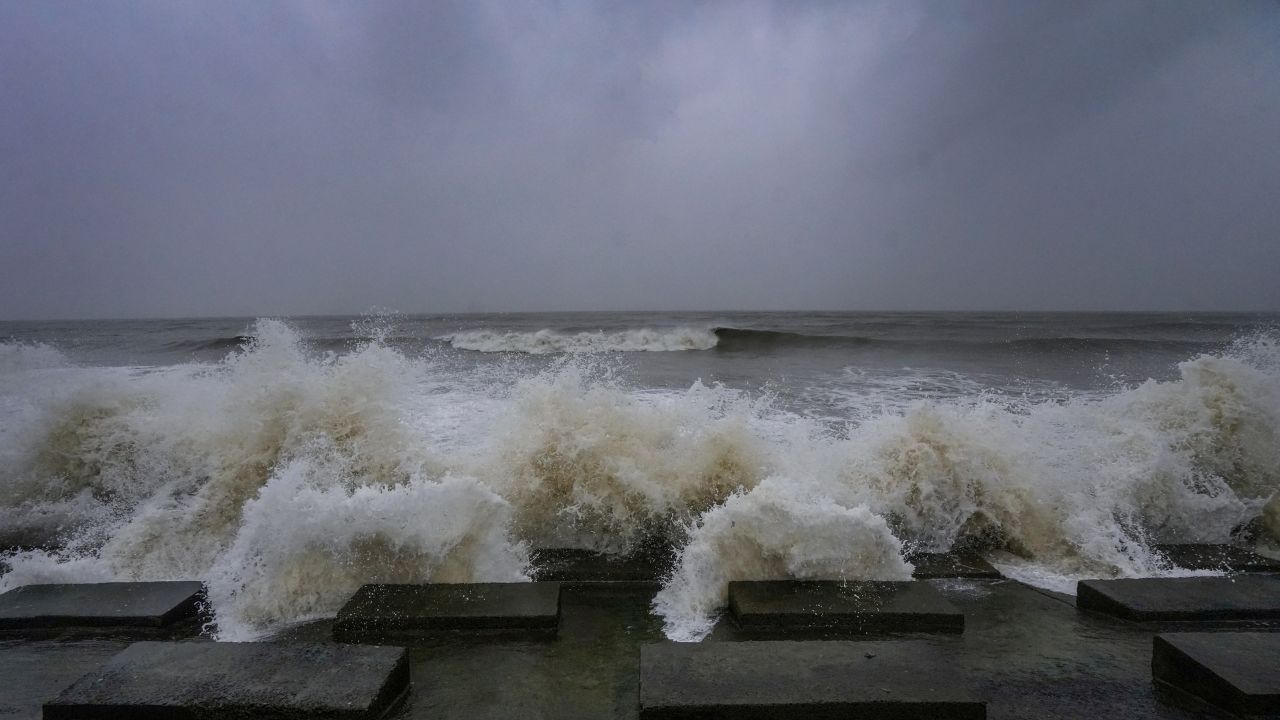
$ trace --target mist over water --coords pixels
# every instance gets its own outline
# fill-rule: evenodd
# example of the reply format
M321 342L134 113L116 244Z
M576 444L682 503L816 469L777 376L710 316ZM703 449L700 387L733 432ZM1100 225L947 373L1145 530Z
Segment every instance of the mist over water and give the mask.
M711 628L729 580L759 578L908 578L910 550L980 549L1014 578L1069 592L1075 578L1183 574L1151 548L1160 541L1269 543L1259 520L1280 484L1280 336L1275 315L1045 314L628 313L434 317L251 319L69 323L0 323L0 350L0 529L8 542L25 545L0 557L0 588L57 580L198 578L208 581L219 638L249 639L304 619L327 616L365 582L509 581L527 579L529 551L539 547L583 547L621 554L656 539L676 547L680 559L654 603L673 639L696 640Z

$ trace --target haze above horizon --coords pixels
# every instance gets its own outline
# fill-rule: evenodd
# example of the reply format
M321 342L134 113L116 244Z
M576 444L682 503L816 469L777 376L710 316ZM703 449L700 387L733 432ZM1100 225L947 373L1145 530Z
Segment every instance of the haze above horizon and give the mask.
M844 3L749 2L574 4L535 2L229 2L0 3L0 319L361 314L375 307L425 313L712 308L779 309L1280 311L1280 4L1261 0L1218 3L870 0Z

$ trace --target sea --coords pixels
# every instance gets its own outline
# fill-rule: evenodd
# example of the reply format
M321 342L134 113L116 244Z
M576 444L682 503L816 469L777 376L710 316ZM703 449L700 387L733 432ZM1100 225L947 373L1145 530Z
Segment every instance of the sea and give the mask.
M912 553L965 549L982 553L1008 577L1069 594L1079 578L1186 575L1156 547L1173 542L1233 543L1274 555L1280 504L1280 314L1036 313L635 312L0 322L0 548L0 591L29 583L135 579L206 580L216 638L245 641L332 614L364 582L522 581L530 577L530 552L540 548L581 548L622 555L661 546L675 559L652 605L673 640L697 641L713 627L732 579L909 579Z

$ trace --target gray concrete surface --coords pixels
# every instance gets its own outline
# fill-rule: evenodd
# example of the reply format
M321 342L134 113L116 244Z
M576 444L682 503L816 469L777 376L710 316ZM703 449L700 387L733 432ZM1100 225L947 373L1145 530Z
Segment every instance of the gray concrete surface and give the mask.
M923 581L891 582L845 581L754 581L729 583L729 612L741 629L759 632L787 632L796 630L825 629L857 633L930 632L958 633L964 631L964 616L929 584Z
M1239 575L1233 576L1097 580L1083 580L1078 583L1076 604L1079 609L1102 613L1137 622L1176 621L1201 622L1280 620L1280 575Z
M55 697L69 685L129 645L131 641L118 639L100 640L82 640L72 641L32 640L14 640L0 641L0 718L7 720L38 720L43 703Z
M109 634L138 637L151 637L171 628L181 635L193 635L199 632L200 603L205 595L202 582L118 582L83 584L40 584L17 587L0 596L0 637L46 637L63 634Z
M1071 597L1047 594L1011 580L945 579L925 581L965 616L964 634L899 633L865 636L869 640L915 640L930 645L973 680L975 691L988 702L987 715L994 720L1033 718L1040 720L1186 720L1213 716L1217 710L1189 696L1169 693L1152 680L1153 626L1077 610ZM559 632L550 640L465 632L415 641L409 651L413 686L395 720L468 720L506 718L571 720L609 718L632 720L639 715L639 659L641 646L663 642L662 620L651 612L652 591L587 583L562 589ZM39 719L43 703L125 644L98 640L53 641L0 640L0 719ZM333 618L296 625L272 637L271 642L333 644ZM732 643L755 639L725 616L703 643ZM839 634L817 630L784 634L778 638L842 639Z
M956 671L948 657L931 644L914 641L842 642L658 643L641 648L639 685L640 717L649 720L732 718L860 718L871 720L918 718L980 720L987 716L984 702L965 673Z
M410 642L431 634L479 631L554 634L559 622L560 584L553 582L526 583L431 584L427 585L364 585L338 613L334 627L334 639L345 642L400 641Z
M384 716L407 692L410 677L407 651L402 648L330 644L274 643L141 642L129 646L80 678L44 706L44 720L170 719L191 720L238 717L278 720L328 719L370 720Z
M1153 639L1152 672L1155 680L1179 691L1199 697L1212 704L1240 714L1253 715L1269 714L1280 715L1280 633L1238 632L1172 633L1158 635Z

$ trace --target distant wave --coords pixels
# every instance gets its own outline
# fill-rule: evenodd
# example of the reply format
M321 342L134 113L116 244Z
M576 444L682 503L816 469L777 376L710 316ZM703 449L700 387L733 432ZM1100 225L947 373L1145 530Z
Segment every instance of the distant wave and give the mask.
M714 333L718 340L717 349L727 351L765 350L784 347L864 346L882 342L871 338L859 336L817 335L780 331L720 327L715 329Z
M58 368L68 365L69 361L59 350L50 345L42 343L31 343L12 341L0 341L0 374L34 370Z
M238 348L253 341L255 337L248 335L231 336L203 339L182 340L169 343L165 346L170 350L183 351L230 350Z
M683 328L642 328L617 331L605 331L570 333L547 329L531 332L502 332L486 330L466 331L437 338L449 342L454 348L482 352L515 352L532 354L626 352L646 351L650 352L706 350L717 346L717 335L711 329Z
M779 331L718 327L706 329L683 327L665 329L655 328L569 333L551 329L544 329L533 332L465 331L437 338L449 342L454 348L483 352L514 352L534 354L657 351L693 351L714 349L728 351L760 351L778 347L807 347L837 345L862 345L878 342L866 337L814 335Z
M700 351L713 349L726 352L763 352L793 348L848 348L878 346L957 346L975 350L1014 351L1038 353L1083 352L1140 352L1154 349L1189 354L1212 351L1220 345L1213 343L1155 338L1097 337L1060 337L998 338L963 340L926 338L914 339L893 339L851 335L833 335L728 327L701 328L679 327L675 328L640 328L611 331L567 332L548 328L532 332L507 332L488 330L469 330L434 338L460 350L535 354L629 352ZM184 352L233 351L255 341L252 335L232 336L175 341L167 346L170 350ZM347 336L308 338L305 343L314 348L324 350L340 350L375 341L399 345L426 341L426 338L405 336L379 338Z
M393 345L411 344L423 342L424 338L411 336L397 336L377 337L358 335L311 337L304 339L305 345L315 350L331 350L340 351L375 342ZM218 351L227 352L245 347L259 340L255 335L236 335L222 337L181 340L168 343L165 347L169 350L179 352L211 352Z

